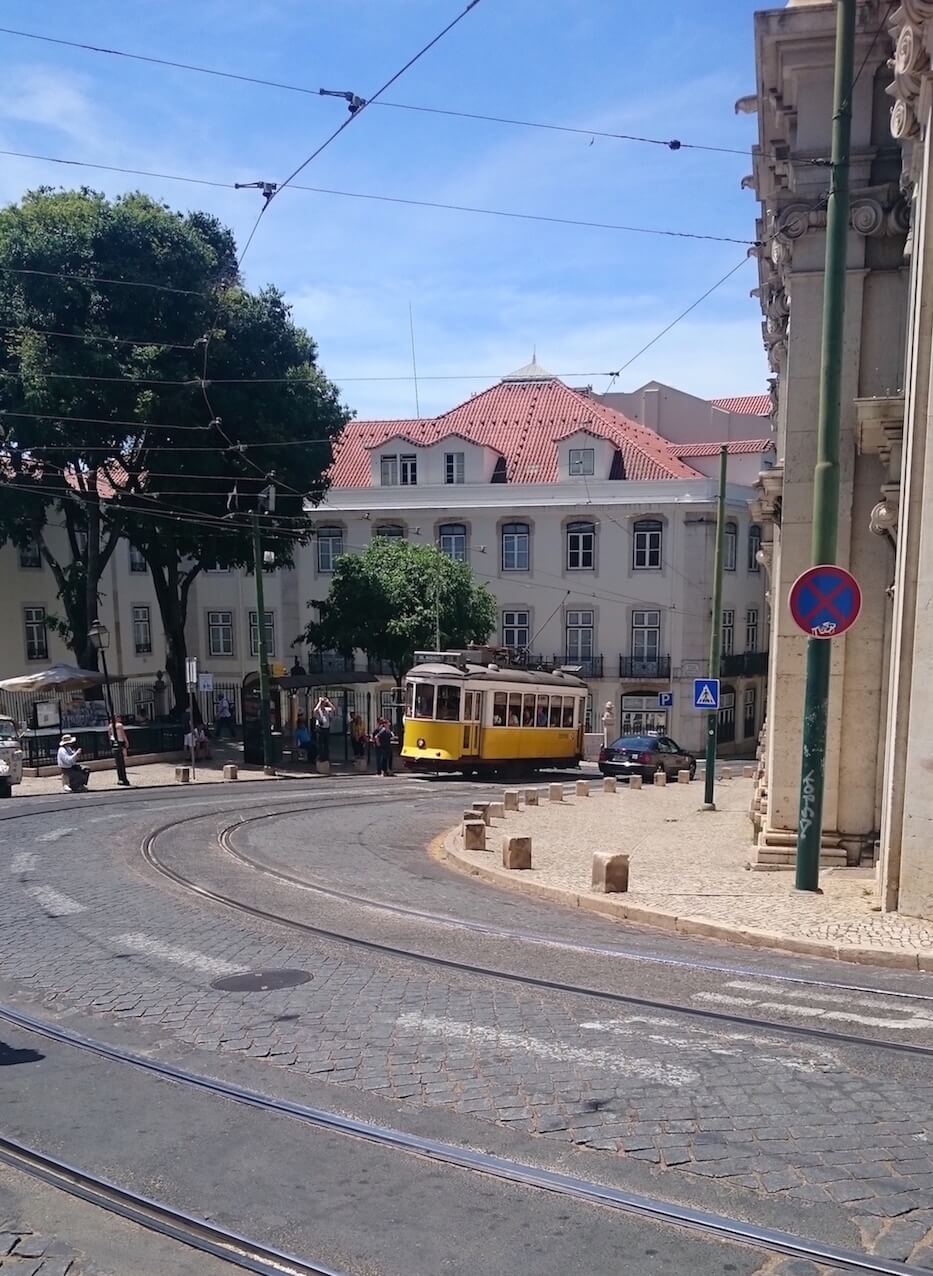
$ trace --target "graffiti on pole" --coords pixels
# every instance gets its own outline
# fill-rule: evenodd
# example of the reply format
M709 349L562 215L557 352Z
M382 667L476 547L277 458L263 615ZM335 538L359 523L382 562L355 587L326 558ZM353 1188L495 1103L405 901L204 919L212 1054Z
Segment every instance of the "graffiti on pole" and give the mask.
M802 784L799 823L799 836L805 836L813 823L816 812L816 785L813 770L804 775Z

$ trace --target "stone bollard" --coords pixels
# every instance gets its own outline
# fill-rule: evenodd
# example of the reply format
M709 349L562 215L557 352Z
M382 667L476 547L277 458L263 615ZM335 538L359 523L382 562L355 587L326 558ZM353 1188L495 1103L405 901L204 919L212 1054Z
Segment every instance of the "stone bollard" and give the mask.
M745 765L743 768L743 778L756 779L756 767L753 765Z
M505 836L502 842L502 860L504 868L512 870L526 870L532 868L532 839L527 836Z
M518 790L505 790L503 796L503 806L505 811L519 811L519 801L520 795Z
M564 789L562 784L552 784L548 785L549 802L562 802L564 795Z
M592 889L604 893L627 893L629 880L629 855L606 852L595 852L592 861Z
M472 808L475 818L482 819L487 826L490 822L489 807L491 803L484 801L474 803Z
M486 851L486 824L480 819L474 818L464 822L462 830L465 850L473 850Z
M505 819L505 806L503 802L490 802L487 807L489 819Z
M643 784L643 777L640 775L631 775L629 779L629 789L641 790Z
M330 765L329 761L318 761L316 764L316 771L318 774L326 776L330 774Z
M677 775L677 780L679 784L689 784L691 779L690 773L688 769L679 769Z
M603 792L608 793L615 793L617 789L617 781L615 777L604 777L602 784Z
M575 792L577 797L590 797L590 783L586 780L577 780L575 784Z
M537 789L532 788L525 791L525 804L526 808L530 806L537 806L539 803L539 794Z
M653 778L653 782L655 786L663 786L667 784L667 773L662 769L661 771L655 772Z
M224 781L234 781L238 779L238 769L236 764L225 764L223 768L223 777Z
M720 774L720 780L732 780L732 772L731 768L727 767L722 767Z
M191 769L187 766L175 766L175 779L177 783L186 784L190 782L191 774Z

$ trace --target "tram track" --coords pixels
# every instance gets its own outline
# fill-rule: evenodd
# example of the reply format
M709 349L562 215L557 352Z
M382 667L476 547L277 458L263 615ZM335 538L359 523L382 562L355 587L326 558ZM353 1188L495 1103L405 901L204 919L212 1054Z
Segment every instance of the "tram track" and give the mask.
M780 1021L587 986L484 965L434 953L426 953L288 917L197 882L165 863L156 852L156 844L163 835L205 817L201 815L168 821L144 837L140 851L152 870L184 891L262 921L326 941L339 943L383 956L476 977L488 978L539 990L576 996L657 1013L675 1014L741 1029L779 1033L797 1039L813 1040L823 1045L843 1045L888 1051L912 1057L933 1057L933 1047ZM269 816L312 812L321 808L318 804L274 811ZM522 931L504 930L503 938L522 941L525 937ZM366 804L356 803L330 803L329 807ZM238 828L246 821L236 821L227 828ZM754 968L738 972L754 977ZM287 877L281 878L288 885L297 885ZM278 870L267 870L274 877ZM850 992L852 986L840 985Z
M193 1072L39 1019L12 1006L0 1005L0 1021L49 1041L140 1070L158 1078L275 1115L290 1117L314 1128L431 1161L442 1166L498 1179L513 1185L683 1229L712 1238L848 1271L896 1276L923 1276L923 1269L882 1256L863 1253L701 1209L629 1191L625 1188L353 1118L336 1112L273 1097L251 1089ZM336 1271L313 1260L297 1258L130 1191L0 1135L0 1160L63 1190L148 1228L258 1273L283 1276L341 1276Z

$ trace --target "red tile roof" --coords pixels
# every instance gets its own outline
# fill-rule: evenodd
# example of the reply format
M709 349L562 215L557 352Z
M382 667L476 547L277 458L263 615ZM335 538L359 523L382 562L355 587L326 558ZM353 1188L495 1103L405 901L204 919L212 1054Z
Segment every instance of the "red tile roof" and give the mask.
M671 451L678 457L705 457L718 455L721 447L726 446L728 454L751 454L760 453L773 446L772 441L766 438L759 439L735 440L716 442L700 442L684 444L670 444Z
M616 411L568 387L555 378L541 377L502 381L436 418L417 420L351 421L345 428L336 447L331 477L334 488L365 487L372 485L369 449L399 435L419 446L427 446L455 434L478 445L491 448L505 457L508 483L557 482L557 442L580 428L607 440L622 454L625 478L632 480L666 480L698 477L697 472L678 458L660 436Z
M770 394L757 394L759 395L738 396L714 399L710 401L714 406L723 410L739 414L756 415L766 416L770 414L772 405Z

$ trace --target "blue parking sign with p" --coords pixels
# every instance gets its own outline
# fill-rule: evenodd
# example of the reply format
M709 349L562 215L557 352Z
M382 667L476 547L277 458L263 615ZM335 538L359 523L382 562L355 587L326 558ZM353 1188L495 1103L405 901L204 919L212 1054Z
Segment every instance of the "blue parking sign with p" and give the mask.
M694 680L694 708L703 710L712 711L718 710L720 697L720 680L716 678L699 678Z
M673 708L673 691L658 692L658 707L661 709Z

